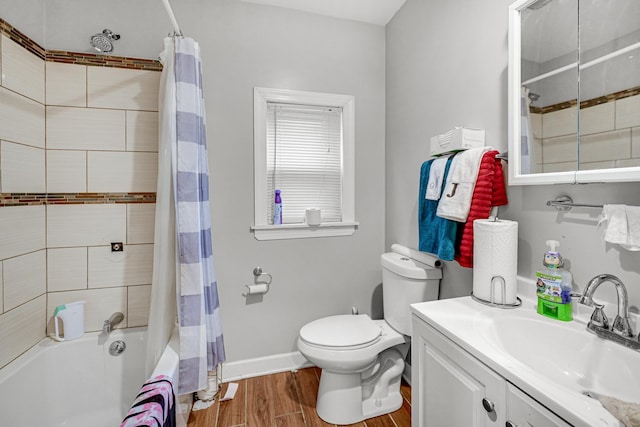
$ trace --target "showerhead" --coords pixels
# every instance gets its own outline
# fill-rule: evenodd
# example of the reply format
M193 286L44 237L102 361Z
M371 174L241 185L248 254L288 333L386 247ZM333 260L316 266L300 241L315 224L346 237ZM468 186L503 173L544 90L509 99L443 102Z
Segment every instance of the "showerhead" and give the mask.
M537 101L540 97L540 95L532 92L531 91L528 95L529 99L533 102Z
M103 29L102 33L98 33L94 35L90 38L90 43L96 51L103 53L111 52L113 49L113 41L120 39L120 35L116 34L112 31L108 29Z

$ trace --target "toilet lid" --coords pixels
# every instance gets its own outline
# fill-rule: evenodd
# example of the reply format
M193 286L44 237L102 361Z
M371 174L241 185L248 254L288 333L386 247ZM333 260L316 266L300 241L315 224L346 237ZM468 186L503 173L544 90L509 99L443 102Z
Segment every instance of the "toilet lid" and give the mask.
M302 327L300 331L300 337L305 341L309 343L321 346L340 347L349 347L362 345L376 340L381 335L381 328L374 323L368 315L337 315L319 319L311 322Z

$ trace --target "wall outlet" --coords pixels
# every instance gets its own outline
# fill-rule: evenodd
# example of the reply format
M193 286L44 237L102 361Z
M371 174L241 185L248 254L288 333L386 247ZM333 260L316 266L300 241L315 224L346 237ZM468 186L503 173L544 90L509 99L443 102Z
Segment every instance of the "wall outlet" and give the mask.
M112 242L111 245L111 251L114 252L121 252L124 250L124 246L122 242Z

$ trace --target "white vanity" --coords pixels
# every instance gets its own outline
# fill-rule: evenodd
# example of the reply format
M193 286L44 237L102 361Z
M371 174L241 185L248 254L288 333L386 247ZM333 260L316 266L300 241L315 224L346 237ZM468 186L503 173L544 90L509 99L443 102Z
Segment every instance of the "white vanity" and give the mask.
M536 313L535 301L524 299L522 306L514 309L501 309L480 304L468 297L412 304L413 322L412 349L412 427L465 427L478 426L537 427L558 426L609 427L622 425L598 401L584 395L583 391L591 391L629 401L638 401L640 386L640 353L597 337L585 329L591 310L582 305L573 322L562 322L544 317Z

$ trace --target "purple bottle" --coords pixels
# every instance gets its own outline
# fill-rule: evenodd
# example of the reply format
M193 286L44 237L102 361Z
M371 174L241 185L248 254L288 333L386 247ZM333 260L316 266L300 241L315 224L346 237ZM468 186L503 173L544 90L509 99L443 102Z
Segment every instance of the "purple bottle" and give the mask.
M275 191L275 196L273 214L273 224L276 225L281 225L282 223L282 204L281 195L280 197L281 191L277 189Z

